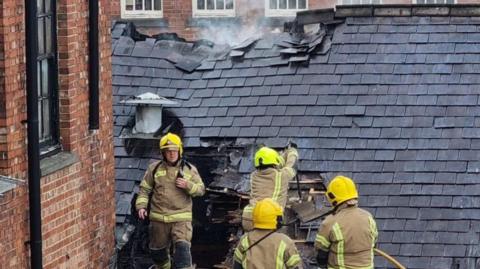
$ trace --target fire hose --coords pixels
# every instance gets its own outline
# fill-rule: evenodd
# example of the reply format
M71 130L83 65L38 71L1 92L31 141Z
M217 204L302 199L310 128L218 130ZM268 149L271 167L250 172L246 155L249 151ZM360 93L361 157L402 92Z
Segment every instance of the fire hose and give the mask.
M383 251L376 248L374 248L374 251L376 255L384 257L387 260L392 264L396 266L399 269L406 269L406 267L401 264L395 259L391 256Z

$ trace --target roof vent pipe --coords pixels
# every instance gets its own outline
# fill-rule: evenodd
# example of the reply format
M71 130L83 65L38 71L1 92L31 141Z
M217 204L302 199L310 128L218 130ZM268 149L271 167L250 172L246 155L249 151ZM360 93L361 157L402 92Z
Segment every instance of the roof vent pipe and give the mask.
M168 99L149 92L137 96L132 99L126 100L121 102L130 105L136 105L135 126L131 131L132 135L139 134L153 134L157 132L162 126L162 110L164 106L178 106L178 103L174 101Z

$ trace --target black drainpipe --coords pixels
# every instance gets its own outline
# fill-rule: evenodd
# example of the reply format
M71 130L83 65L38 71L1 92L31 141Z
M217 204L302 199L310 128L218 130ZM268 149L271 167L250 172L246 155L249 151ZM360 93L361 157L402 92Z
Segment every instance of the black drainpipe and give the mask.
M99 129L99 52L98 29L98 20L99 6L98 4L99 0L89 0L89 68L89 130L95 130Z
M40 184L41 173L40 169L38 120L37 69L38 43L37 3L33 0L25 0L25 14L26 26L25 30L26 46L26 83L27 105L27 126L28 148L28 176L29 198L30 234L31 269L42 269L42 245L41 222L41 207Z

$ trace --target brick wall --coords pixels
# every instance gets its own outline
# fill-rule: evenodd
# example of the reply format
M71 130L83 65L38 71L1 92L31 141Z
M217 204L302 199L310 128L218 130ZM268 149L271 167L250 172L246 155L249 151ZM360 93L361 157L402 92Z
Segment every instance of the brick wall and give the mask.
M45 176L41 180L43 255L44 268L106 268L114 250L114 230L115 220L113 138L110 44L110 1L100 0L100 105L100 129L92 133L88 128L88 1L80 0L57 0L59 65L60 133L63 148L77 156L79 161L65 168ZM26 126L21 122L26 119L23 1L3 0L0 4L0 174L26 179L27 174ZM0 197L0 268L29 268L29 246L25 244L29 237L27 185L22 185Z

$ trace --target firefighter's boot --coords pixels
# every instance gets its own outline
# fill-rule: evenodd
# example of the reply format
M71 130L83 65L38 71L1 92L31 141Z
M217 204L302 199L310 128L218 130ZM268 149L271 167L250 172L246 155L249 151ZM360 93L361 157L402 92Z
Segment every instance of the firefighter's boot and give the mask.
M186 241L182 240L178 240L180 241L175 242L175 248L173 258L175 266L176 269L191 269L192 267L192 261L190 249L190 243Z
M158 249L154 249L150 248L151 257L155 264L155 269L171 269L171 263L169 254L167 248Z

